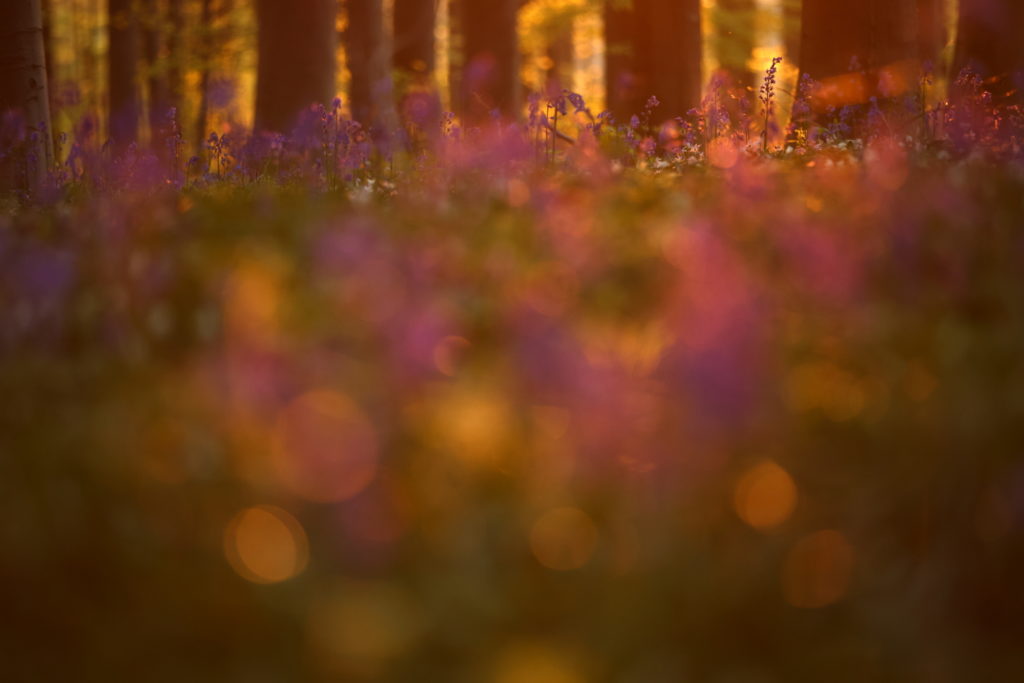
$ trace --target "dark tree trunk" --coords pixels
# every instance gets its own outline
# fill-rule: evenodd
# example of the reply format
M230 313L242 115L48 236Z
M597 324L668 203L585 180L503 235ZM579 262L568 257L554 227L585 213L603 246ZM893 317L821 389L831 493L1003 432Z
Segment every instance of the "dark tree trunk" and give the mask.
M258 130L290 132L305 109L316 103L328 104L335 95L336 30L337 0L258 0L258 69L255 124Z
M435 80L436 60L435 34L438 6L437 0L395 0L393 22L394 36L393 65L396 73L401 116L413 143L434 137L439 133L441 117L441 103Z
M833 0L803 0L800 70L819 80L856 72L877 70L904 60L913 60L917 57L916 0L864 0L854 3L838 3Z
M876 108L885 115L877 121L892 131L907 123L912 112L901 104L903 95L918 92L920 78L917 0L864 0L858 3L837 4L831 0L803 0L800 57L801 78L808 76L816 82L809 92L801 81L800 96L809 98L813 113L807 121L795 122L795 130L811 123L827 124L835 119L838 111L850 129L840 132L845 136L862 138L870 134L870 112Z
M918 34L919 60L934 70L938 60L947 40L946 17L945 13L946 5L946 0L917 0Z
M349 98L352 117L371 130L379 131L388 130L394 125L393 88L389 70L388 47L385 40L382 4L380 0L347 0L348 26L345 36L346 57L350 74L350 87Z
M142 49L145 66L145 76L148 122L150 146L157 151L162 151L162 143L166 136L168 111L170 107L166 76L167 72L161 47L165 19L164 6L160 0L146 0L145 13L142 17Z
M393 21L394 31L394 43L393 64L395 68L403 77L407 84L428 85L432 80L435 67L435 29L437 6L437 0L395 0Z
M1024 102L1024 13L1024 3L1019 0L961 0L960 7L956 56L954 63L954 79L962 69L969 68L985 79L985 86L996 102Z
M0 5L0 191L22 188L34 194L41 187L53 155L41 6L39 0L4 0Z
M132 0L108 0L107 8L109 49L108 54L108 132L115 149L121 149L138 140L139 101L136 83L137 59L137 26Z
M633 0L632 10L615 0L609 0L605 11L606 42L608 46L607 85L610 110L620 122L640 112L649 97L656 96L661 103L653 115L661 120L684 114L699 105L701 93L701 72L702 50L700 18L700 0Z
M41 5L42 11L43 31L45 66L48 88L48 101L51 117L55 116L56 105L54 97L56 80L55 75L54 45L52 28L53 22L53 0L43 0Z
M754 84L754 75L748 65L754 50L757 0L717 0L714 10L714 37L713 49L721 70L728 76L729 84L734 87L747 88Z
M168 109L174 109L175 127L182 120L184 99L184 69L186 62L186 54L184 38L187 30L184 11L185 0L168 0L168 18L166 86Z
M617 122L624 123L634 114L639 113L643 105L643 96L639 87L639 76L636 69L634 38L636 33L634 12L628 5L628 0L624 3L620 0L606 0L604 5L605 61L605 79L607 107Z
M519 55L517 29L517 14L520 0L490 0L486 3L475 0L464 0L459 3L463 41L463 63L461 81L463 114L468 120L476 122L486 121L494 111L507 118L516 118L520 102Z
M868 133L869 111L876 105L887 115L881 120L892 129L907 117L908 110L899 104L901 96L918 90L920 71L918 60L917 0L866 0L856 3L836 3L832 0L803 0L800 58L800 72L817 81L812 91L801 90L801 96L809 97L818 123L825 123L845 108L845 118L852 127L846 134L862 138Z
M642 9L640 42L643 56L642 71L650 74L650 94L657 96L661 102L657 117L662 119L685 114L691 109L699 106L701 97L702 73L702 48L700 0L636 0L638 7ZM653 39L645 44L642 39L642 35L650 35Z
M195 125L195 139L197 147L201 152L206 138L208 118L210 78L216 38L214 34L213 7L213 0L202 0L201 9L199 52L199 97Z

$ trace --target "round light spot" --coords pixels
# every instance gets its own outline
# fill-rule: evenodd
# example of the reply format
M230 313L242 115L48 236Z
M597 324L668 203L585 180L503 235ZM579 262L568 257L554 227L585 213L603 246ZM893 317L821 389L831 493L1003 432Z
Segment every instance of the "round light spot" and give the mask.
M569 506L548 511L537 520L531 529L529 539L531 549L538 562L549 569L564 571L577 569L588 563L595 549L598 536L596 528L590 517L581 510Z
M470 346L469 341L459 336L447 336L434 347L433 358L435 367L443 374L450 377L456 374L463 357Z
M734 505L737 515L750 526L757 529L769 529L780 525L790 517L795 507L797 498L797 488L787 471L771 460L761 463L748 470L737 483L734 494Z
M335 502L350 498L364 489L376 476L378 448L376 434L369 420L352 401L337 392L322 390L303 394L282 411L277 422L272 456L277 475L293 493L314 502Z
M840 600L848 590L852 575L854 560L854 550L843 534L834 530L824 530L806 536L796 543L787 556L783 570L782 579L784 596L791 605L803 608L818 608L830 605Z
M440 392L432 402L435 435L443 448L468 465L475 466L494 466L499 464L509 443L515 436L513 411L507 400L493 387L452 387Z
M234 570L245 579L257 583L267 584L281 582L296 576L304 570L308 561L308 542L305 532L297 520L285 511L276 507L266 505L247 508L234 517L224 530L224 554Z
M728 169L733 167L739 159L740 152L737 146L733 141L726 137L718 137L708 143L707 156L709 163L716 167L723 169Z
M391 660L400 656L413 645L419 634L422 620L410 595L398 585L382 581L353 582L344 581L324 589L310 611L308 626L308 638L315 655L325 670L350 676L377 678L381 667Z
M273 343L279 336L283 295L283 266L279 257L271 253L260 252L243 256L228 275L224 292L224 311L226 331L230 339L240 341L265 343Z
M493 683L582 683L585 679L581 673L577 658L549 645L541 643L519 643L506 648L498 658L493 679Z

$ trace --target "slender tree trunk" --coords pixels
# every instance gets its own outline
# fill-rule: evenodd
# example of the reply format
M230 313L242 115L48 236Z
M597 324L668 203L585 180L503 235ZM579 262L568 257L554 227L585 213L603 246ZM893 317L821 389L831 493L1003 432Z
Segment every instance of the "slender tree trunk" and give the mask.
M996 102L1024 102L1024 3L1019 0L960 0L958 35L954 68L954 78L962 69L969 68L977 72L985 81L985 86Z
M182 121L184 104L184 72L187 59L184 37L187 29L184 10L185 0L166 0L168 4L167 17L167 42L166 87L168 110L174 109L174 125L180 128L178 122Z
M335 95L336 49L336 19L338 7L336 0L257 0L259 57L256 102L256 129L289 133L295 125L301 113L313 103L328 104Z
M202 0L201 10L199 50L199 98L195 126L195 133L194 137L198 150L202 152L207 133L210 81L215 39L213 21L213 0Z
M121 149L138 140L139 101L136 83L137 43L137 29L132 0L108 0L107 10L109 47L108 52L108 116L109 136L116 149Z
M520 102L519 56L517 26L518 0L490 0L486 3L475 0L463 0L459 5L461 12L461 25L463 37L463 65L461 79L463 113L471 122L486 122L494 111L507 118L516 118Z
M637 71L634 37L636 33L635 15L630 5L631 0L605 0L603 13L605 42L605 78L607 107L617 122L623 123L629 120L632 115L639 113L643 105L643 95L640 90L639 75Z
M441 115L441 104L436 85L436 52L435 35L438 7L438 0L395 0L393 21L394 35L393 66L398 78L399 111L412 139L431 138L439 134Z
M48 89L48 101L51 117L56 116L55 89L56 78L55 73L54 42L52 29L53 23L53 0L42 0L43 33L46 73Z
M748 65L754 49L757 5L756 0L717 0L714 9L714 35L713 49L721 70L728 75L729 84L733 87L746 88L754 85L754 75Z
M435 30L437 7L437 0L394 0L394 37L393 65L407 83L402 85L430 85L435 67Z
M168 101L166 71L161 52L165 16L163 3L159 0L146 0L142 17L142 56L145 66L146 113L150 130L150 145L156 152L162 152L162 140L166 137Z
M53 156L41 6L39 0L4 0L0 5L0 191L22 188L35 195L42 185Z
M937 66L937 62L948 39L946 24L946 0L917 0L918 34L919 58L923 64L929 65L934 70Z
M353 118L368 128L379 133L393 128L395 123L393 104L393 87L389 70L389 54L384 32L383 6L380 0L347 0L348 26L345 36L346 56L350 73L350 105Z

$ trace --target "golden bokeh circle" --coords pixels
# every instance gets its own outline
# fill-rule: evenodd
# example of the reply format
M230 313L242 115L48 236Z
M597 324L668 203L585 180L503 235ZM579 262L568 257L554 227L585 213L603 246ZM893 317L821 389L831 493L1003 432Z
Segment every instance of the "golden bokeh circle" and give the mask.
M792 478L786 470L773 461L766 460L749 469L740 479L735 488L733 498L734 508L738 516L746 523L755 529L766 530L779 526L791 516L795 508L797 500L797 488Z
M562 571L577 569L587 564L590 560L596 548L598 537L598 532L592 520L585 512L573 507L562 507L550 510L537 519L530 530L529 541L533 555L541 565L553 570Z
M378 445L376 433L368 418L352 400L338 392L329 390L317 390L301 395L281 411L276 424L272 457L277 476L292 493L313 502L336 502L349 499L364 490L376 476L378 465Z
M238 513L226 526L224 534L224 553L232 568L245 579L255 583L267 584L285 581L301 573L308 563L308 540L302 525L284 509L268 505L262 505L247 508Z

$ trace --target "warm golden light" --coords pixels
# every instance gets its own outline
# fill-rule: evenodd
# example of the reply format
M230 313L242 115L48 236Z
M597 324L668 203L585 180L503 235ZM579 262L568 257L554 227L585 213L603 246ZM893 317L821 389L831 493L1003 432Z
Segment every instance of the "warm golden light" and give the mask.
M549 569L564 571L581 568L589 562L597 545L598 534L592 519L584 512L571 506L549 510L537 520L531 529L529 539L531 549L538 562Z
M378 448L375 430L366 416L349 398L335 391L319 390L303 394L280 413L276 426L274 447L272 453L274 467L283 484L293 493L309 500L319 502L334 502L348 499L365 489L376 475Z
M782 584L785 598L792 606L804 608L818 608L828 606L842 599L849 589L854 563L854 550L844 535L836 530L823 530L804 537L789 552L783 569Z
M708 142L707 154L709 163L717 168L726 169L732 168L738 162L739 158L740 152L736 144L730 139L726 137L720 137Z
M521 643L509 647L499 656L492 683L582 683L586 680L579 670L579 666L572 657L561 651L546 644L534 643Z
M788 472L773 461L765 461L755 466L746 472L736 486L734 494L734 505L737 515L745 522L753 528L764 530L778 526L790 517L795 507L797 499L797 488Z
M830 109L866 102L869 97L870 89L866 78L863 73L853 72L824 79L818 83L811 95L813 106L818 111L826 111Z
M296 576L304 570L308 561L308 544L306 535L300 523L286 511L275 506L263 505L248 508L237 514L226 527L224 535L224 552L233 569L246 580L265 584L281 582Z
M868 396L864 383L857 377L834 364L823 361L803 363L791 370L786 380L786 397L789 407L795 412L821 412L827 417L838 422L848 421L860 416L866 407Z
M280 312L282 305L282 289L283 267L276 254L262 253L250 254L240 261L229 275L224 292L224 311L226 332L231 340L239 342L257 343L265 345L273 343L278 337L280 329Z
M477 466L499 464L504 449L512 436L513 416L508 402L491 387L463 387L444 389L434 400L433 429L440 446L466 464Z
M419 617L408 594L396 585L388 582L354 582L346 581L330 587L320 595L313 605L308 624L308 638L315 655L325 669L348 675L373 676L377 670L389 660L402 654L413 644L419 630Z

